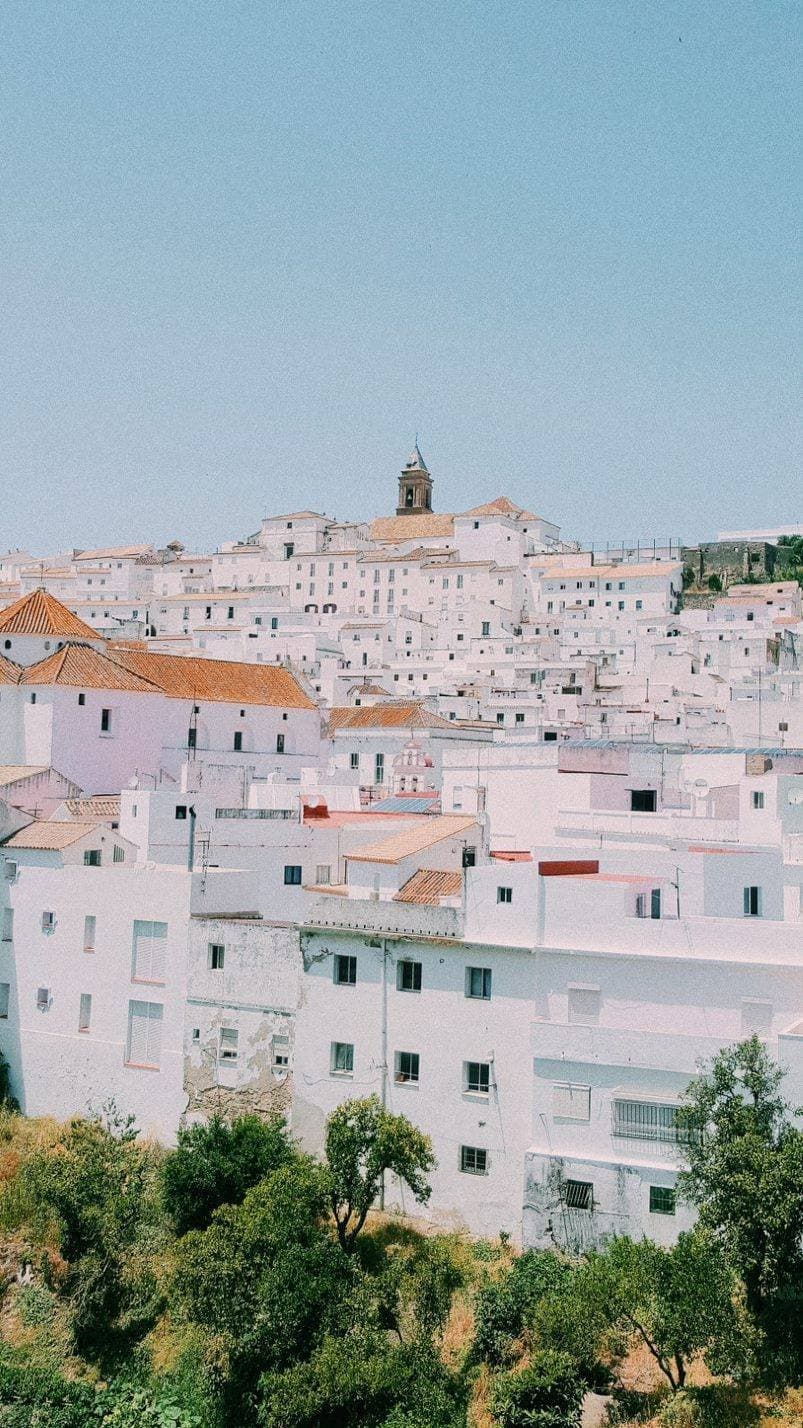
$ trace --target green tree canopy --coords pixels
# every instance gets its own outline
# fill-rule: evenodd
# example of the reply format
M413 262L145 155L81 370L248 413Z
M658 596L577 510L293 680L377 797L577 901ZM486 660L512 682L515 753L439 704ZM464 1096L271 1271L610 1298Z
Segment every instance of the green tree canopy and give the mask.
M251 1113L228 1122L216 1115L208 1123L199 1123L179 1131L177 1148L166 1156L162 1169L162 1191L165 1208L178 1234L208 1226L214 1212L221 1204L240 1204L248 1190L263 1178L291 1160L294 1154L284 1119L277 1114L265 1120Z
M407 1185L417 1203L427 1203L431 1192L427 1177L436 1164L430 1140L405 1117L387 1112L375 1095L365 1099L346 1101L334 1111L327 1122L325 1147L330 1201L340 1243L345 1250L351 1251L378 1194L383 1175L390 1171Z
M803 1356L803 1136L781 1091L783 1071L773 1062L756 1036L722 1051L689 1087L677 1123L686 1133L686 1168L679 1178L679 1192L697 1207L700 1222L716 1236L744 1283L748 1310L775 1349L794 1358L789 1372L798 1372Z

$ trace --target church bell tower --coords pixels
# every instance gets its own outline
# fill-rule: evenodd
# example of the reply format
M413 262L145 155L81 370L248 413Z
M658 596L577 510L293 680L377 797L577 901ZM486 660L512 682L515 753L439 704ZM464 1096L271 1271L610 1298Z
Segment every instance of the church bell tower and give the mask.
M399 479L399 497L396 516L427 514L431 512L432 480L416 442L414 449L403 469Z

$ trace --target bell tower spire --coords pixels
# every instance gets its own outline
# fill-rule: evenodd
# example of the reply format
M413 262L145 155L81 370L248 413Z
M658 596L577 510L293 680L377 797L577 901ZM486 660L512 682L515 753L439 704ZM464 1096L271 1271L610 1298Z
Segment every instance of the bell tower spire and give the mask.
M431 513L432 479L422 456L416 439L413 451L407 461L399 478L399 496L397 510L397 516L426 514Z

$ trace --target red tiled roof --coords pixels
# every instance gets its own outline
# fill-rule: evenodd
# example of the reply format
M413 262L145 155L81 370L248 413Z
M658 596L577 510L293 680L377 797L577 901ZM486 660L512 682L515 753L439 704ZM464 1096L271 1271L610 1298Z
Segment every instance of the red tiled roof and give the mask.
M459 896L462 886L462 874L458 871L421 869L414 873L394 896L393 901L404 903L439 906L442 898Z
M96 633L58 600L43 588L39 587L0 612L0 633L22 635L40 635L84 639L97 639Z

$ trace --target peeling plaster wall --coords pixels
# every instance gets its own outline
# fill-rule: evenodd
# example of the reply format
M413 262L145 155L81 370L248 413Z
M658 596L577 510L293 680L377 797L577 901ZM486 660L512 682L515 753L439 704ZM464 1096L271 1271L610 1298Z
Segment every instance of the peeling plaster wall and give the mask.
M218 1112L225 1115L253 1112L264 1115L274 1111L290 1114L296 1011L299 993L301 962L297 930L293 926L270 924L258 919L218 918L193 918L190 926L188 984L184 1044L184 1083L187 1100L186 1118L192 1122ZM230 1028L238 1031L237 1060L220 1060L221 1028ZM211 968L210 944L225 947L223 969ZM288 1057L286 1065L276 1058Z
M580 1255L614 1235L647 1236L666 1246L673 1243L679 1232L690 1228L694 1218L690 1209L678 1202L675 1215L649 1213L650 1186L674 1188L676 1175L666 1166L629 1165L529 1153L525 1158L523 1242L525 1248L558 1248ZM593 1184L593 1208L589 1210L571 1209L566 1203L566 1180L589 1182Z

